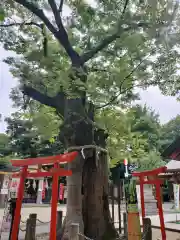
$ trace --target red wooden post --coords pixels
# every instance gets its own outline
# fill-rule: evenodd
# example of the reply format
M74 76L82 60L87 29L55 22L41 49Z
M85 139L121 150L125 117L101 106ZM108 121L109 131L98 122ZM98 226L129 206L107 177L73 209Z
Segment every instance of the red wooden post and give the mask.
M144 177L153 176L158 176L158 174L163 173L165 173L167 169L166 167L161 167L153 170L141 172L134 172L132 175L135 177L139 177L140 181L141 202L142 210L142 217L145 216L145 207L143 206L144 204L144 198L143 185L146 184L152 184L156 186L156 194L158 206L159 214L160 221L161 227L162 240L166 240L166 236L164 220L162 204L160 189L160 183L161 185L163 181L159 179L145 180Z
M51 217L50 234L50 240L56 240L56 231L57 215L57 208L58 192L58 177L59 177L57 173L58 172L55 172L53 176L52 190L52 194L51 209ZM54 166L55 170L57 170L59 168L59 164L57 163L55 163Z
M156 193L158 208L159 212L160 224L161 228L162 240L166 240L166 236L165 227L164 220L163 211L162 204L161 195L160 182L157 181L156 186Z
M70 162L74 160L78 154L78 152L73 152L69 153L66 153L62 155L53 156L47 157L31 158L23 160L11 160L13 166L17 166L22 167L22 169L21 174L13 174L13 177L20 177L20 182L18 192L18 196L16 206L15 215L13 223L13 226L11 240L17 240L19 223L20 223L20 214L24 191L24 183L26 178L29 177L38 177L53 176L52 193L52 198L51 219L50 236L50 240L55 240L56 238L57 209L58 191L58 177L61 176L69 176L73 173L72 172L71 170L60 169L59 167L59 163ZM36 172L28 172L28 166L35 165L49 164L50 163L54 163L54 168L49 172L41 172L39 168Z
M17 240L18 238L18 232L20 221L21 208L23 199L24 191L24 185L27 173L27 169L28 167L26 166L24 167L23 168L21 174L19 186L18 190L18 194L16 202L16 206L14 219L13 224L11 240Z
M142 215L142 222L145 217L145 209L144 194L144 187L143 183L144 177L139 176L141 177L139 177L140 181L140 191L141 201Z

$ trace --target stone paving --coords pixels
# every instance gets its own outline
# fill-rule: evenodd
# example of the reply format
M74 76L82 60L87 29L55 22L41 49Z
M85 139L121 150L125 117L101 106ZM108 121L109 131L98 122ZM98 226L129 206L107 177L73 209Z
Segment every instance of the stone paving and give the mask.
M166 240L180 240L180 233L177 233L166 231ZM161 239L161 234L160 230L156 229L153 229L152 234L152 239L155 240L161 240L162 238Z
M25 231L25 223L30 213L37 213L37 217L38 221L37 222L36 233L38 234L45 233L49 232L50 225L49 223L51 214L51 210L50 205L34 205L30 204L32 205L27 205L22 208L21 215L21 219L22 221L20 227L19 240L25 239L24 238L25 234L24 229ZM165 205L164 206L164 212L165 226L169 228L178 229L180 230L180 224L168 223L171 221L180 220L180 213L175 213L172 209L172 204L167 204ZM174 240L178 239L178 235L180 239L180 234L169 232L167 232L167 239ZM160 226L159 219L157 215L155 216L147 216L151 218L152 224L152 225L156 226ZM116 204L114 207L115 217L114 221L117 228L118 226L118 207ZM153 240L160 239L161 234L159 230L157 230L153 229ZM58 206L58 210L62 210L63 212L63 216L67 215L66 214L66 205L60 205ZM0 209L0 223L3 217L4 209ZM7 233L3 233L3 235L1 239L4 240L8 239L8 235ZM122 212L125 211L125 205L122 205L121 208ZM110 212L112 208L110 205Z
M21 220L19 236L19 240L20 240L24 239L25 235L25 229L26 223L25 223L30 213L37 213L37 222L36 233L38 234L45 233L49 232L50 226L49 222L50 220L51 213L51 209L49 205L42 206L44 205L39 206L31 205L31 207L26 206L22 208L21 215ZM66 205L65 205L58 206L57 210L62 210L63 212L63 216L67 215L66 214ZM8 234L7 232L3 232L2 237L1 239L4 240L8 239ZM0 227L3 216L4 212L4 209L0 209ZM8 225L7 228L8 230Z

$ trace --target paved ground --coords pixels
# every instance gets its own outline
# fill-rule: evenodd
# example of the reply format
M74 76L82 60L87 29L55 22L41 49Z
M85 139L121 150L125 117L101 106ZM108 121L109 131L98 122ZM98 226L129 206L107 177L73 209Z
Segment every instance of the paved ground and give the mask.
M20 240L24 239L25 234L24 229L25 231L25 223L30 213L37 213L37 220L38 218L36 232L37 234L50 232L49 231L50 225L49 223L51 214L51 210L50 206L46 205L39 205L41 206L33 205L35 206L30 205L26 205L26 207L23 207L21 213L21 220L22 220L20 228L19 239ZM172 209L172 204L166 204L164 207L164 212L165 220L173 219L178 217L180 220L180 214L175 214L173 209L172 211L171 207ZM167 232L167 240L180 240L180 234L169 232ZM153 232L153 240L161 239L161 234L159 230L154 229ZM152 225L154 225L158 226L159 224L158 216L151 216ZM176 229L180 229L180 225L176 224L169 223L165 223L166 227L168 227ZM63 214L65 217L66 213L66 205L62 205L58 206L58 209L63 211ZM115 207L115 217L114 222L119 222L118 221L118 214L117 216L118 208L116 204ZM8 234L4 233L1 239L1 240L5 240L8 239ZM4 210L0 208L0 221L1 221L3 214ZM125 211L125 206L121 207L122 212ZM112 210L112 208L110 205L110 210ZM117 228L118 224L116 223Z
M167 236L166 240L180 240L180 233L175 233L166 231L166 238ZM153 232L152 239L155 240L161 240L161 234L160 230L154 229L153 228Z
M30 213L37 213L37 217L38 221L37 222L36 233L38 234L45 233L49 232L50 227L49 220L50 222L51 210L50 206L46 205L48 206L41 207L43 206L38 206L28 207L22 208L21 215L21 222L19 236L19 240L20 240L24 239L25 235L25 223ZM66 213L66 205L60 205L62 206L58 206L58 210L62 210L65 217ZM7 240L8 238L8 233L4 231L1 237L1 240ZM1 223L4 211L3 209L0 209L0 221ZM8 223L7 226L7 231L8 229Z

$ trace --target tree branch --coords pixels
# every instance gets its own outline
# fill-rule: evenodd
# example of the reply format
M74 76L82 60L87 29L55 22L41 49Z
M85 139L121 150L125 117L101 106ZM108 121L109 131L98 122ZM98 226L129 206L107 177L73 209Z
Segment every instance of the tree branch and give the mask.
M2 24L0 24L0 27L4 27L4 28L8 27L17 26L24 26L24 25L28 26L32 26L33 25L40 28L41 29L42 29L42 25L35 22L26 22L18 23L14 22L16 23Z
M106 107L114 102L120 95L125 93L129 90L133 88L134 86L129 87L131 88L126 88L123 92L122 89L123 85L126 80L135 72L144 61L146 59L142 59L138 65L134 68L133 69L123 80L121 83L120 89L118 94L111 98L110 101L102 106L96 108L96 109L100 109Z
M109 71L108 70L95 67L90 67L92 68L87 68L89 72L102 72L113 73Z
M47 27L51 33L52 33L61 44L63 46L71 60L71 61L74 66L78 66L78 67L82 65L82 63L81 59L79 55L72 47L69 41L68 36L64 27L61 20L60 15L58 18L59 13L56 5L54 1L55 0L48 0L49 3L51 7L57 24L59 28L59 31L57 30L45 15L42 9L39 9L36 5L31 2L24 0L13 0L17 3L18 3L23 6L38 17L40 18Z
M50 107L56 108L57 107L53 97L50 97L44 94L29 86L23 86L22 92L25 96L26 95L39 102L42 104L46 105Z
M121 36L124 32L141 27L148 27L149 25L148 23L144 23L140 22L141 23L132 23L131 26L127 27L128 28L116 27L119 29L115 31L114 34L112 34L106 37L98 44L95 47L81 55L82 60L84 63L93 58L97 53L105 48L114 41Z
M13 0L17 3L18 3L23 6L42 20L47 27L54 36L56 36L57 32L56 28L53 25L45 15L42 9L39 9L36 5L31 2L24 0Z
M115 33L111 35L106 37L98 44L93 48L90 50L86 52L81 56L82 60L84 63L91 59L92 58L100 51L106 47L111 43L116 40L119 36L119 33L115 32Z
M127 8L129 1L130 0L125 0L124 8L123 9L121 18L123 18Z
M22 92L23 94L28 96L44 105L55 108L61 115L62 116L64 116L65 97L65 95L63 92L59 92L56 96L52 97L49 96L40 92L32 87L24 85L22 89Z
M59 30L61 30L63 26L62 27L62 22L58 9L56 4L54 0L48 0L48 2L52 10L56 23Z
M63 3L64 5L64 0L60 0L60 3L58 11L61 13L62 13Z
M61 17L58 9L56 4L54 0L48 0L48 2L51 8L57 25L59 30L56 35L55 35L58 40L62 46L63 46L71 60L72 64L75 66L80 66L82 65L80 56L79 55L72 47L69 40L67 33L63 25Z

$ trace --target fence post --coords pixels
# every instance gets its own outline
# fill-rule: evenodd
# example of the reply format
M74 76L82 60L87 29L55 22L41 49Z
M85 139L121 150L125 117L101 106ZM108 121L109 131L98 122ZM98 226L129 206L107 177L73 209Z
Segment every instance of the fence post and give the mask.
M28 220L27 218L26 229L25 240L35 240L36 238L36 226L37 214L30 214Z
M62 227L62 223L63 211L57 211L57 229L60 229Z
M114 184L112 184L111 187L111 197L112 211L112 216L113 224L115 219L114 214L115 216L114 209Z
M77 223L72 223L70 226L70 240L79 240L79 224Z
M121 181L119 181L118 184L118 189L117 187L118 193L118 213L119 227L119 232L121 235L121 195L120 191L121 185Z
M143 220L144 226L143 230L144 240L152 240L152 231L151 222L150 218L144 218L144 222Z
M61 232L62 224L63 211L57 211L57 220L56 235L57 237L55 238L59 239L59 236Z
M127 239L128 232L127 227L127 213L125 212L123 212L123 223L124 231L124 235Z

